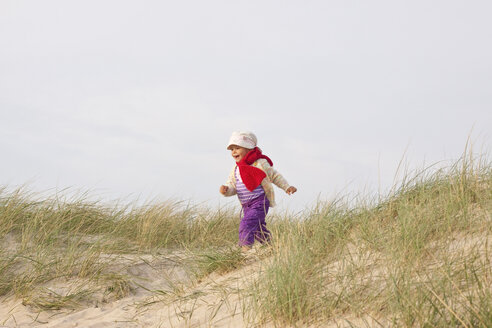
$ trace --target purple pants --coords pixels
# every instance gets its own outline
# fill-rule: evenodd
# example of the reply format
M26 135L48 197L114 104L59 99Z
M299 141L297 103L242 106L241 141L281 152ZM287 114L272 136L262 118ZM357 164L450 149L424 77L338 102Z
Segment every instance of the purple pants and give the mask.
M262 243L269 242L271 233L266 227L265 218L268 212L269 206L269 201L265 195L263 195L255 199L254 199L247 203L242 205L244 214L240 222L239 229L239 246L250 246L254 244L255 239Z

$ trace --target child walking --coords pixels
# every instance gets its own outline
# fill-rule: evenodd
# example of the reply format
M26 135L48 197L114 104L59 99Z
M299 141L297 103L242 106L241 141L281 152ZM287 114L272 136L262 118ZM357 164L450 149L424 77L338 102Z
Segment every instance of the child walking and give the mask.
M220 193L225 196L230 196L237 195L243 209L243 215L239 227L239 244L245 252L249 250L257 239L260 243L270 242L270 232L266 227L265 218L268 212L269 207L275 206L274 192L272 183L282 189L290 195L298 191L294 186L290 186L283 176L272 167L273 163L270 158L262 154L262 151L257 146L257 137L251 132L233 132L231 136L227 147L236 163L231 171L226 184L220 187Z

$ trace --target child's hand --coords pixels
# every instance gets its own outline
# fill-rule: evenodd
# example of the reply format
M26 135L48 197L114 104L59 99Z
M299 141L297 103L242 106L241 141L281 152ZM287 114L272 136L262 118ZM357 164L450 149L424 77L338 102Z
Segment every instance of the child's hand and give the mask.
M225 195L228 190L228 186L222 185L219 190L219 192L223 195Z
M286 193L290 195L296 192L297 190L297 188L293 186L290 186L286 191Z

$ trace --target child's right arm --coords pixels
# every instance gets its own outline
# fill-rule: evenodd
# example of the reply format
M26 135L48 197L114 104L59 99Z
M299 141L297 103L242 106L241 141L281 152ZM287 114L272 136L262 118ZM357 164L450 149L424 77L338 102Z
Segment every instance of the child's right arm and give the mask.
M219 191L222 195L226 195L227 192L229 188L227 187L229 186L222 185L219 190Z
M223 185L222 185L219 190L219 192L223 195L227 197L232 196L237 194L235 193L237 193L235 188L231 186Z
M234 181L234 172L231 172L225 185L222 185L219 190L219 192L223 195L227 197L232 196L237 194Z

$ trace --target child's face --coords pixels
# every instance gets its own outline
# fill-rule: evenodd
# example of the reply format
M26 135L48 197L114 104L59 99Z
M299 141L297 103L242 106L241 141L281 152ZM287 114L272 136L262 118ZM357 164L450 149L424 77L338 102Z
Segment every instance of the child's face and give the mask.
M230 146L231 154L234 159L236 162L240 162L244 157L244 156L251 150L240 146L235 145L231 145L233 146Z

